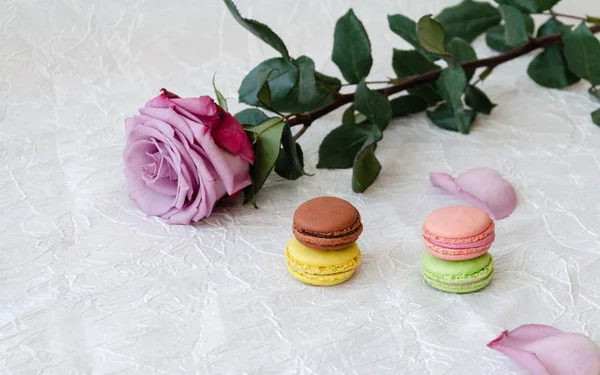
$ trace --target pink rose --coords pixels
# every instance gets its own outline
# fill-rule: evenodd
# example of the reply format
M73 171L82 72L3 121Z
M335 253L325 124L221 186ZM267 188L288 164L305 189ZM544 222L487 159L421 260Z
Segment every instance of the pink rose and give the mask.
M187 224L198 221L210 215L216 203L224 197L236 195L245 187L251 184L249 165L255 161L251 144L239 122L207 96L196 98L181 98L163 89L161 94L139 109L140 115L125 119L126 143L124 151L124 171L129 187L130 197L146 214L161 217L171 224Z

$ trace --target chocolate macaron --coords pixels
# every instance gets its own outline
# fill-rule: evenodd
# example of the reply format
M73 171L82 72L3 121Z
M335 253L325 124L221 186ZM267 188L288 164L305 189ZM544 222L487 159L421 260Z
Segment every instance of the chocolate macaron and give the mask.
M358 239L362 232L363 228L360 215L357 209L350 203L342 199L334 197L319 197L310 200L299 206L294 215L293 222L293 231L294 235L299 242L304 245L311 248L321 250L338 250L348 247Z

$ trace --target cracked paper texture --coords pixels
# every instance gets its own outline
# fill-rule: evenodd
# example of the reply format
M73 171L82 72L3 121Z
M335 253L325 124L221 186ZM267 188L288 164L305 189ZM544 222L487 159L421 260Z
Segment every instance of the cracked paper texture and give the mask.
M363 196L351 193L351 170L315 170L319 140L340 122L341 111L317 121L301 141L312 177L291 182L272 176L258 198L259 210L240 205L227 205L196 226L169 226L145 215L128 199L122 170L123 120L163 87L186 96L212 93L212 73L234 112L244 108L235 102L237 85L253 66L277 53L236 24L220 1L98 0L0 0L0 363L1 374L524 374L507 358L484 346L500 332L527 323L549 324L566 331L581 332L600 342L600 191L600 129L591 123L590 112L600 106L588 96L583 82L565 91L540 88L525 75L531 55L498 67L482 86L498 105L491 116L480 116L469 137L437 129L422 114L394 121L377 152L384 169L375 184ZM519 204L511 217L497 223L497 239L491 250L496 260L496 274L491 286L476 294L454 295L434 291L421 280L419 262L423 247L420 232L421 221L432 210L461 201L429 185L429 170L456 174L478 165L497 169L517 187ZM453 4L455 0L413 1L237 0L242 14L267 22L286 41L292 55L310 54L321 72L341 76L330 59L334 23L351 5L370 33L375 63L371 76L377 80L391 75L391 49L409 46L387 29L386 15L401 12L415 19ZM359 242L363 252L363 264L351 281L332 289L301 285L287 273L283 250L290 236L292 212L303 201L326 193L350 200L360 211L366 228ZM557 10L580 15L600 15L600 1L571 0L562 2ZM474 43L480 56L492 55L481 38Z

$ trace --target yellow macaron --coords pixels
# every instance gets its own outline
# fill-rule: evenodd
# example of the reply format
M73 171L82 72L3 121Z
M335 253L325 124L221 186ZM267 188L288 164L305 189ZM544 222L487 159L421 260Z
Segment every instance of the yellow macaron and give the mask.
M286 263L291 274L297 279L305 283L314 285L327 286L335 285L343 282L349 279L354 273L360 262L361 258L360 250L355 242L351 244L347 247L339 250L316 250L308 247L300 243L296 238L292 238L286 247Z

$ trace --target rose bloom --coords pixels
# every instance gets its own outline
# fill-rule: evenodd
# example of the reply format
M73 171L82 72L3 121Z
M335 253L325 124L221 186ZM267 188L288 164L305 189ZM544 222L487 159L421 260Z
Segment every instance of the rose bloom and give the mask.
M242 127L234 117L216 104L210 97L182 98L163 89L161 94L139 109L140 115L125 119L126 143L124 151L124 171L128 183L130 198L148 215L161 217L171 224L187 224L198 221L210 215L216 203L225 198L236 195L245 187L251 184L248 167L255 161L251 144Z

